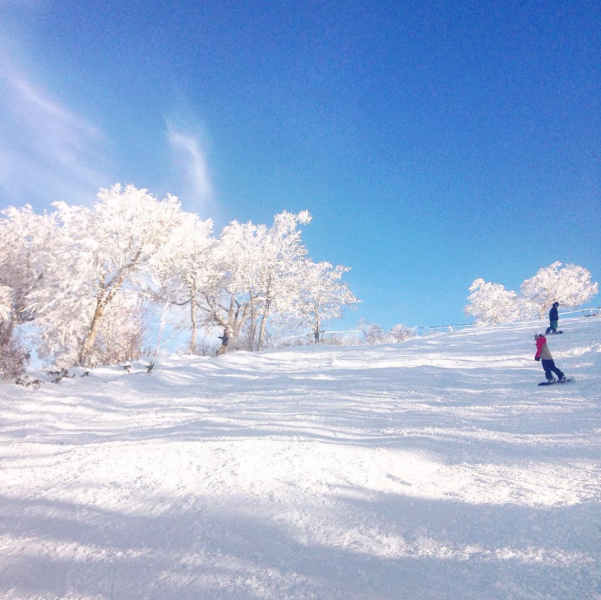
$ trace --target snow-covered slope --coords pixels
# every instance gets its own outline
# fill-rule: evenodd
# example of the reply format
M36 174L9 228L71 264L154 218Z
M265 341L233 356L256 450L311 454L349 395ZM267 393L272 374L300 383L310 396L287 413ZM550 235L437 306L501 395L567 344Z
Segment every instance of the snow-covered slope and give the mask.
M91 375L45 384L37 391L1 385L0 598L135 600L382 599L555 599L601 599L600 473L601 319L583 318L561 322L565 333L548 340L557 363L575 382L549 387L537 387L544 378L532 337L541 322L446 334L395 345L361 348L316 347L213 358L174 358L159 360L149 375L140 363L128 374L117 368L96 369Z

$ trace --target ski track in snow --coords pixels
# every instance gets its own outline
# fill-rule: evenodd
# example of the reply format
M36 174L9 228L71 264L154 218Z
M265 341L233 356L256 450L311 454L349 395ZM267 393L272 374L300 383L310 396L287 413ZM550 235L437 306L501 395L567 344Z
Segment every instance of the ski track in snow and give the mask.
M0 498L0 599L32 599L372 600L425 599L601 600L601 452L599 410L601 399L601 320L581 318L562 321L565 334L548 341L558 366L576 381L563 386L537 387L544 377L531 338L540 321L446 334L394 345L342 348L324 346L213 358L173 357L158 359L151 375L136 363L129 375L117 367L94 369L90 377L69 379L33 390L0 384L0 455L2 475Z

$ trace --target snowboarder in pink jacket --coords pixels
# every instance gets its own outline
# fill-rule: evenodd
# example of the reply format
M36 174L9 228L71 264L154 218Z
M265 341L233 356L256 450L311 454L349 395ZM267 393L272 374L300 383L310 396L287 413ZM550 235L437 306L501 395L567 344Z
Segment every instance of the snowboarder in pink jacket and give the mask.
M563 372L556 367L553 358L547 345L547 340L543 334L535 334L534 337L536 341L537 351L535 357L535 361L542 361L542 365L545 372L545 375L548 382L554 381L552 372L556 374L559 381L565 380L565 376Z

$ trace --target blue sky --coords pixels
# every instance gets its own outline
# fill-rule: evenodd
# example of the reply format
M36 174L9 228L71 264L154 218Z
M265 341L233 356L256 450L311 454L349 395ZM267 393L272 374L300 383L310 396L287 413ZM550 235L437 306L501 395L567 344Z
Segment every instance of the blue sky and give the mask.
M30 203L40 211L56 199L90 205L98 188L120 182L179 195L185 208L215 219L217 230L232 219L269 223L276 212L308 209L314 217L303 236L312 258L352 266L348 281L363 305L344 322L350 327L360 315L383 326L462 323L469 285L478 276L517 291L522 281L555 261L582 265L601 281L601 4L597 2L446 2L272 1L234 2L219 0L164 2L152 0L0 0L0 206Z

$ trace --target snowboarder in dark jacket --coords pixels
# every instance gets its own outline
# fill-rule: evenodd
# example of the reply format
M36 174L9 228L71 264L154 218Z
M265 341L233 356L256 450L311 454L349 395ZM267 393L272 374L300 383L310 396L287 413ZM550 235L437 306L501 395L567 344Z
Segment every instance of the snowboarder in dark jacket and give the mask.
M545 372L545 375L548 382L554 381L552 372L556 374L558 378L558 381L564 380L565 376L563 372L557 368L546 342L546 338L541 334L535 334L534 337L536 341L537 351L535 357L536 361L542 361L542 365Z
M549 313L550 326L546 330L546 334L552 333L556 333L558 328L558 319L559 321L558 312L559 303L555 302L552 307Z
M217 336L222 340L222 344L220 347L217 352L217 356L223 354L227 351L227 347L229 343L230 339L230 334L231 330L229 326L224 328L224 331L222 336Z

